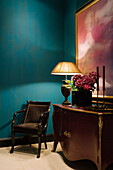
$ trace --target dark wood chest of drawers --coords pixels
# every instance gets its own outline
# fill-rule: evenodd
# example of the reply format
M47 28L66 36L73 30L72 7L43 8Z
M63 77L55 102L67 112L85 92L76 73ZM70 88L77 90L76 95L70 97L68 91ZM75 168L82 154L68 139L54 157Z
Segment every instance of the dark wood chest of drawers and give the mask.
M99 111L97 110L91 111L84 109L79 109L67 106L65 106L54 104L53 119L54 140L53 152L54 150L55 152L57 145L57 143L60 142L62 149L63 152L65 156L68 160L73 161L83 159L88 159L94 162L97 166L99 170L105 170L105 169L109 164L113 163L113 110Z

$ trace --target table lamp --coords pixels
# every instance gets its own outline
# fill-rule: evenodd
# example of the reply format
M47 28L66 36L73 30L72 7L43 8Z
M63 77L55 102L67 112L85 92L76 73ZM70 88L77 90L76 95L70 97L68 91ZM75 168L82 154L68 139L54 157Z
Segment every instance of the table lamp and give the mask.
M67 75L72 75L79 74L81 73L79 69L77 67L75 63L71 62L59 62L56 66L51 73L51 74L58 75L64 75L66 76L64 81L63 79L63 83L64 83L61 87L61 91L64 97L65 97L65 101L61 104L65 105L69 105L71 104L68 100L68 96L70 95L72 88L71 90L71 85L68 85L70 84L65 81L67 81Z

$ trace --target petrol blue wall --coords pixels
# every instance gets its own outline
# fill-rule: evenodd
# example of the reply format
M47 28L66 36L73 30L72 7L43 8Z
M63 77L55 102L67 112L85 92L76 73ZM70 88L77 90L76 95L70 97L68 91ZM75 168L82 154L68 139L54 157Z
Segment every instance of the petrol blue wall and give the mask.
M61 85L62 76L54 76L50 74L52 70L58 62L63 61L71 61L75 62L75 10L76 10L85 3L88 1L86 0L31 0L5 0L0 2L0 138L7 138L11 136L11 124L13 113L18 110L22 109L23 105L29 100L52 101L52 103L61 103L63 99L60 89ZM53 133L52 122L52 113L53 109L51 105L50 117L47 134Z
M70 61L75 62L75 11L81 7L82 6L90 0L65 0L65 8L64 23L64 29L65 27L64 32L64 60L66 61Z
M53 101L51 103L61 103L63 99L60 90L61 83L62 77L56 76L51 75L51 71L58 62L63 60L63 52L64 48L63 44L64 36L64 20L63 1L59 0L4 0L0 2L0 138L6 138L10 137L11 133L11 123L12 117L14 112L22 108L22 104L26 104L27 100ZM52 124L52 105L51 110L48 129L48 134L53 133Z

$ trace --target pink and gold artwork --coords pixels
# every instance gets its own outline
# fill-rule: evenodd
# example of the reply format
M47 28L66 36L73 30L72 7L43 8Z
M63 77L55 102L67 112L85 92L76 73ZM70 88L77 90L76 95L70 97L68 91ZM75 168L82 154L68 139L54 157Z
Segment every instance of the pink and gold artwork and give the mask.
M96 71L96 68L99 67L99 76L100 74L99 83L99 92L100 96L102 94L103 78L103 67L104 65L106 69L105 72L105 89L106 87L105 94L108 96L113 96L113 0L93 0L88 3L80 9L75 13L75 20L76 26L75 24L76 48L76 63L78 64L78 68L85 74L90 72L92 71Z

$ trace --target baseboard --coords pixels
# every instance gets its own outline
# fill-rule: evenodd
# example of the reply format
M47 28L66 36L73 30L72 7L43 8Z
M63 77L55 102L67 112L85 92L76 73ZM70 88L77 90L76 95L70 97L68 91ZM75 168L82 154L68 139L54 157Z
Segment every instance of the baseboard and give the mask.
M15 145L24 145L29 144L29 140L28 136L24 136L26 137L16 137L15 140ZM0 147L6 147L11 146L11 138L6 138L4 139L0 139ZM55 139L54 138L53 134L47 134L46 136L46 140L47 142L51 142ZM37 143L37 139L39 139L35 136L34 136L30 139L30 143L32 144ZM43 143L43 138L42 141Z

